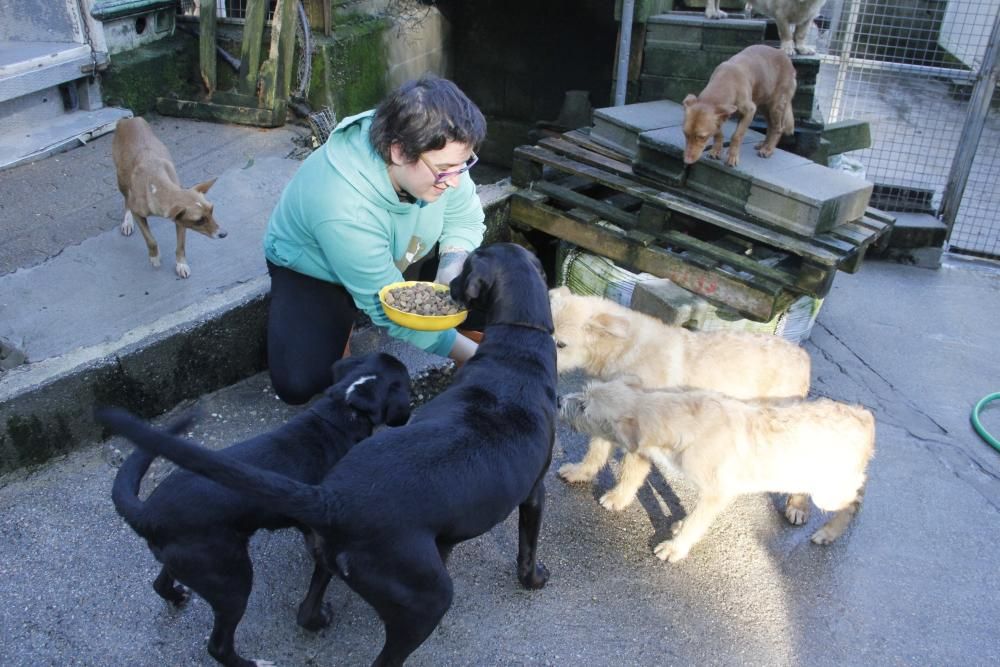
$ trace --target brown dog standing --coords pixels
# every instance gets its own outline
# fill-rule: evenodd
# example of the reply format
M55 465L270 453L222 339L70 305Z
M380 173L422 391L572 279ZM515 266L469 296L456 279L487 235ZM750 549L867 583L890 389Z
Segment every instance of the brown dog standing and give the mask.
M715 138L708 156L720 159L724 141L721 125L733 114L739 113L741 118L731 138L726 164L736 166L739 160L740 145L758 107L766 107L767 133L765 140L756 146L759 155L766 158L772 154L782 134L793 134L794 121L791 103L796 89L795 70L790 58L780 49L758 44L746 48L716 67L707 85L698 96L688 95L683 102L685 109L683 129L686 140L684 164L692 164L699 159L709 138Z
M181 187L168 149L154 134L148 123L143 118L127 118L118 121L112 147L112 154L116 168L118 187L125 199L126 212L120 228L123 235L132 235L134 217L147 244L150 262L155 268L160 265L159 247L146 222L149 215L172 219L176 226L176 274L183 279L189 277L190 270L185 253L185 234L187 228L215 239L227 236L213 216L213 206L204 196L217 179L203 182L187 190Z

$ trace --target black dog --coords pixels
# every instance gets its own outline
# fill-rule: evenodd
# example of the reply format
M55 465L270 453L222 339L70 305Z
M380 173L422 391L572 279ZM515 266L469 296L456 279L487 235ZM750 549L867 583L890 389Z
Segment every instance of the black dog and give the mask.
M518 578L523 586L533 590L545 585L549 572L535 559L544 498L543 477L550 462L556 423L556 359L547 289L538 259L513 244L496 244L473 252L450 287L452 297L487 312L485 337L477 352L456 374L452 386L416 411L405 427L381 431L355 447L314 487L211 451L166 434L134 429L126 432L138 445L291 515L319 535L326 564L377 611L385 626L385 644L374 665L400 665L430 635L451 604L453 587L444 563L454 545L486 532L505 519L516 506L519 510Z
M298 624L313 631L330 623L321 605L331 575L302 525L274 505L231 490L185 470L177 470L161 482L144 503L137 497L140 483L155 456L138 448L122 465L113 483L112 498L120 515L147 542L153 554L163 566L152 587L167 601L179 606L189 594L174 581L182 582L204 598L214 609L214 625L207 651L223 665L245 667L257 664L238 655L234 647L234 632L243 616L252 586L252 566L247 549L249 537L259 529L273 530L295 526L303 530L317 560L309 590L298 611ZM307 409L279 428L228 448L218 455L223 460L238 461L305 484L317 484L354 444L371 435L374 424L404 424L410 413L410 379L405 365L388 354L344 358L333 366L334 384ZM111 430L140 443L158 432L136 417L120 409L104 409L95 416Z

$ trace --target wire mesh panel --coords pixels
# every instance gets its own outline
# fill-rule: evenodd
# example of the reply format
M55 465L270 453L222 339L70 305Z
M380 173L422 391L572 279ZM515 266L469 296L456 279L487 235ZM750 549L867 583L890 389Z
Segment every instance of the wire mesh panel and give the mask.
M969 98L985 52L1000 0L830 0L822 11L831 30L820 34L818 44L823 63L817 85L817 99L828 123L851 118L870 123L873 147L850 154L862 163L868 179L877 184L872 203L888 210L938 213L969 109ZM997 147L1000 142L1000 118L996 109L990 111L951 238L951 247L988 255L1000 255L1000 225L993 212L1000 209L1000 196L993 185L997 180Z

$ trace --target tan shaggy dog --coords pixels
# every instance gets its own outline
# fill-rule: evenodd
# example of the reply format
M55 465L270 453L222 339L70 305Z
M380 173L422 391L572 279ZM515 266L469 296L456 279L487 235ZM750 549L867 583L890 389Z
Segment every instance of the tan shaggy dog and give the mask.
M699 488L699 500L687 518L672 525L673 539L659 543L654 550L659 559L675 562L684 558L735 496L748 493L774 492L810 494L818 507L836 514L810 538L817 544L829 544L843 533L860 506L869 461L874 453L875 420L868 410L827 399L807 400L800 399L743 401L705 390L650 390L618 380L606 383L591 383L584 392L562 397L560 414L577 430L610 440L659 464L679 471Z
M591 376L607 380L620 376L632 376L644 386L652 388L687 387L714 390L741 399L804 397L810 386L810 359L806 351L795 344L778 336L736 331L695 332L663 322L600 297L574 295L564 286L549 291L554 324L559 373L580 368ZM639 454L625 453L618 484L600 498L600 504L610 510L621 510L630 504L650 471L650 461ZM605 439L594 437L582 462L560 466L558 473L567 482L591 482L607 462L613 444ZM803 524L808 518L808 496L796 495L788 499L786 515L793 524Z

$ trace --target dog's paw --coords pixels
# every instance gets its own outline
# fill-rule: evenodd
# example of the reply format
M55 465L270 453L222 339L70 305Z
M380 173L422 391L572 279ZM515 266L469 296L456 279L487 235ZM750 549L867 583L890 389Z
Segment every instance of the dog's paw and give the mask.
M329 603L324 603L311 614L304 617L301 612L298 621L299 625L306 630L311 632L315 632L327 627L331 624L334 614L332 605Z
M830 545L838 536L833 530L828 528L828 526L824 526L816 531L811 537L812 542L819 545Z
M789 57L794 57L796 54L796 50L793 42L782 42L780 45L781 50L785 52Z
M266 660L256 659L251 661L254 666L259 667L275 667L276 663L272 661Z
M569 463L560 467L557 474L565 481L571 483L578 483L591 482L596 476L596 471L590 470L580 463L575 464Z
M191 272L188 264L183 262L178 262L175 266L175 271L177 275L181 278L185 279L189 277Z
M817 51L813 48L803 44L797 44L794 49L799 55L815 55Z
M784 514L787 520L793 525L802 525L808 521L809 515L809 500L807 496L790 495L787 500Z
M549 577L549 572L545 566L540 562L536 562L535 566L531 572L519 572L518 577L521 584L524 588L531 590L536 590L544 587Z
M689 549L679 544L672 540L668 540L660 543L654 548L654 552L657 557L671 563L675 563L685 558L688 554Z
M120 231L122 235L126 236L130 236L134 231L134 221L133 216L130 211L125 214L123 221L120 226Z
M149 258L150 264L155 268L159 268L161 264L161 259L158 252L154 255L150 255Z
M724 11L720 9L712 10L706 9L705 16L709 19L722 19L727 18L728 14Z
M622 493L614 489L601 496L599 500L600 504L606 509L612 511L621 511L631 504L634 499L634 495Z
M738 151L730 150L728 156L726 160L726 164L731 167L735 167L738 166L739 160L739 155Z
M773 148L766 147L760 144L757 148L757 153L760 157L765 158L769 158L773 154L774 150Z

